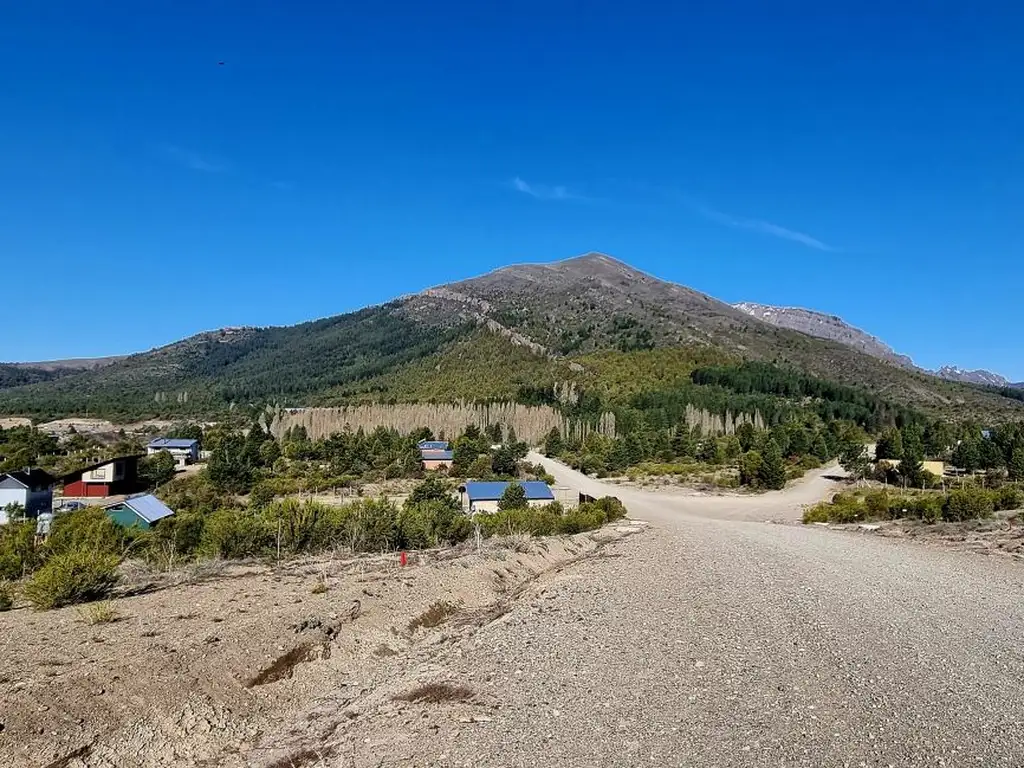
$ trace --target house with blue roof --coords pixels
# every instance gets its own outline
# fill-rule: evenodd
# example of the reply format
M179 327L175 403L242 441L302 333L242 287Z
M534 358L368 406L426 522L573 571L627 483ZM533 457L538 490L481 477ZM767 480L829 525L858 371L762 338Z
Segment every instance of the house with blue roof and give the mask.
M492 513L498 511L498 503L510 483L502 481L469 481L459 488L464 507L470 514L483 513ZM554 494L550 486L541 481L514 481L523 487L528 506L534 507L547 505L555 501Z
M148 530L160 520L173 515L174 511L150 493L137 496L129 497L121 501L108 505L104 509L114 523L127 528L135 527Z
M418 449L422 451L427 450L438 450L445 451L449 450L449 445L448 441L442 440L422 440L417 443Z
M174 457L178 465L182 466L199 461L199 441L194 439L170 438L162 437L151 440L147 446L147 455L152 455L165 450Z

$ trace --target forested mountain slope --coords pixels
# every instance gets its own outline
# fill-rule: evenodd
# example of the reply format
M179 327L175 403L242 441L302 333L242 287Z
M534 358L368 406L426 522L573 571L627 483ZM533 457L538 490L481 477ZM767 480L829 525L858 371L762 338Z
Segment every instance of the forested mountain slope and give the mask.
M770 362L861 389L872 397L938 414L1000 419L1024 414L1024 404L1009 398L895 367L840 343L773 326L697 291L652 277L604 255L592 254L555 263L516 265L356 312L288 327L221 329L128 357L96 369L65 374L53 380L34 380L0 391L0 412L49 417L84 412L120 417L199 415L218 411L232 404L271 403L286 405L379 401L505 400L558 402L578 407L589 398L615 399L684 386L695 368L752 361Z

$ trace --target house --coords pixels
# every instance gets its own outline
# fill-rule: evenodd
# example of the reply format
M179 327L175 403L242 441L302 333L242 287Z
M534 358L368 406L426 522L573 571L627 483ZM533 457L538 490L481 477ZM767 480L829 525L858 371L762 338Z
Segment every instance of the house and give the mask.
M509 482L491 482L474 481L465 483L459 490L463 498L463 503L467 508L470 514L494 512L498 510L498 503L508 486ZM523 487L528 505L532 507L543 506L554 502L555 498L550 486L541 481L523 481L518 483Z
M50 512L52 508L52 494L55 478L40 468L33 468L0 474L0 525L9 522L6 507L13 504L23 508L25 516L33 518L44 512Z
M134 527L149 529L158 521L175 513L152 494L145 494L128 498L105 507L105 511L112 521L121 526L129 528Z
M163 437L151 440L147 446L147 455L152 455L164 451L169 452L175 459L179 467L196 462L199 458L199 440L192 439L170 438Z
M451 467L453 462L453 452L449 450L427 450L425 449L421 451L421 459L425 470L437 470L443 468L447 469Z
M63 476L63 496L74 498L103 498L111 496L129 494L139 490L138 471L138 461L142 455L129 455L99 461L93 464Z
M436 450L445 451L449 450L449 445L448 441L440 440L422 440L417 443L417 447L421 452L427 450Z

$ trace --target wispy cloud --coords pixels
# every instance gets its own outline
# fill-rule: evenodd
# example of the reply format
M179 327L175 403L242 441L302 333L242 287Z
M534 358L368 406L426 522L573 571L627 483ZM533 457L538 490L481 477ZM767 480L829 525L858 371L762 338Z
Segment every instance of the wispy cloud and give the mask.
M540 200L553 200L557 201L578 200L586 199L581 196L572 193L564 186L551 186L543 184L532 183L528 183L518 176L512 180L512 185L515 190L533 197Z
M833 247L810 235L781 226L764 220L741 218L712 209L702 205L694 205L695 210L710 220L730 227L752 231L795 242L811 248L823 251L836 251Z
M207 173L221 173L228 170L228 166L221 158L201 153L175 145L161 145L161 152L169 159L191 170Z

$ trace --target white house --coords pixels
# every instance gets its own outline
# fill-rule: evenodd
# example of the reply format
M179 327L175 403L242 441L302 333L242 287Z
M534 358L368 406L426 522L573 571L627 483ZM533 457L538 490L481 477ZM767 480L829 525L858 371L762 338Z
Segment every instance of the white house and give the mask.
M34 468L0 475L0 525L8 522L7 506L14 504L22 507L27 517L36 518L40 513L52 511L52 497L54 478L42 469Z
M199 458L199 442L194 439L164 438L154 438L147 446L147 454L152 455L164 451L169 452L175 459L179 466L196 462Z
M469 514L484 513L492 513L498 511L498 503L510 483L499 481L484 482L478 481L473 481L465 483L460 489L463 496L464 507L468 507ZM517 481L523 488L526 502L529 507L544 506L556 501L550 486L541 481Z

